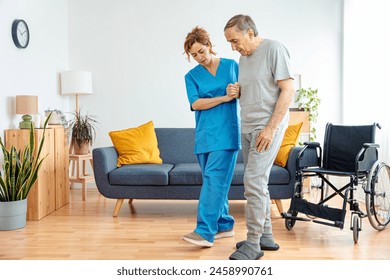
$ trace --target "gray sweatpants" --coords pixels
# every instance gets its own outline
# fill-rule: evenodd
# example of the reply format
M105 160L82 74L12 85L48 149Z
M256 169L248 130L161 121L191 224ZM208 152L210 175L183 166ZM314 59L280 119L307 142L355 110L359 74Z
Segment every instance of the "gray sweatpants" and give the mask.
M242 149L245 171L244 176L245 196L247 200L246 213L247 237L247 241L251 243L258 243L263 233L268 233L272 234L272 229L270 213L270 197L268 187L269 176L271 168L275 159L284 136L284 129L278 129L275 134L274 139L268 151L259 153L255 148L256 138L260 130L256 130L251 133L245 134L241 134Z

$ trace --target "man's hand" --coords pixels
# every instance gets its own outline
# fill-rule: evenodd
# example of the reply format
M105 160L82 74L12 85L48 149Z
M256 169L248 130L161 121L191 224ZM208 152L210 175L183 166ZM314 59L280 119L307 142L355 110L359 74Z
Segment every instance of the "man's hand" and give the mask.
M226 89L227 95L232 98L239 98L240 96L240 90L239 83L237 82L233 84L229 84Z
M268 126L265 127L265 128L260 131L256 138L256 148L259 153L263 152L264 151L268 151L273 141L276 130Z
M274 112L272 115L270 120L265 128L257 135L256 142L256 147L258 152L267 151L270 147L273 141L277 128L285 115L288 113L289 107L294 94L293 83L291 78L287 79L278 81L278 85L281 90L277 103L276 103Z

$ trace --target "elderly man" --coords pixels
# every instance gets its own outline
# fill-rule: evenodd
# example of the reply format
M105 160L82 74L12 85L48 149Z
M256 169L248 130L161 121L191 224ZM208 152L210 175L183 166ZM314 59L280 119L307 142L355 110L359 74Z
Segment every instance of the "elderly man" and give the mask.
M268 188L269 174L281 143L288 123L288 108L294 94L292 73L288 51L280 42L259 37L255 22L247 15L236 15L228 21L224 29L226 39L231 45L233 50L238 51L241 55L239 62L239 76L238 83L228 85L227 90L229 96L240 99L241 115L241 139L245 168L244 181L247 204L246 211L247 239L236 244L237 249L229 258L233 260L254 260L264 256L263 250L278 250L279 246L275 242L273 237L270 213L270 198Z

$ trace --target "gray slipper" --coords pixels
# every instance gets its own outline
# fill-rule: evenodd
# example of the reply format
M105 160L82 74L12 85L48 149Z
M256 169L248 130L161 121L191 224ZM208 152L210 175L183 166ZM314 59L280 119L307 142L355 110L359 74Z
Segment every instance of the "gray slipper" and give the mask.
M244 244L232 254L229 258L231 260L256 260L260 258L264 255L264 252L260 250L260 251L255 250L251 245L246 242L244 242Z
M274 243L273 245L268 245L262 244L260 241L260 246L261 250L271 251L275 251L279 249L280 248L278 244ZM242 240L244 241L241 241L237 243L236 244L236 248L239 249L246 241L247 240Z

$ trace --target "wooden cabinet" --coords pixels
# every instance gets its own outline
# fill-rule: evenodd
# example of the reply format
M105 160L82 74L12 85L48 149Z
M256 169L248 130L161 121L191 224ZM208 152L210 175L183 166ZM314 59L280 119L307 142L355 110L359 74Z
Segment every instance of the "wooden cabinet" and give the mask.
M46 129L45 140L40 157L46 156L42 164L38 174L38 179L30 191L28 197L27 216L27 220L39 220L44 217L53 212L57 209L69 203L69 160L68 149L66 141L65 129L61 126L57 126ZM5 131L5 144L8 149L13 145L18 150L23 150L29 140L29 129L10 129ZM35 141L35 153L37 153L38 147L43 135L43 129L34 129Z
M309 141L310 137L310 127L309 116L309 112L299 109L294 108L290 108L289 114L289 125L296 124L302 122L303 122L302 128L301 129L299 142L302 142Z
M69 203L69 150L67 140L67 131L61 126L52 127L55 133L54 147L55 157L55 175L56 197L56 209L57 209Z

